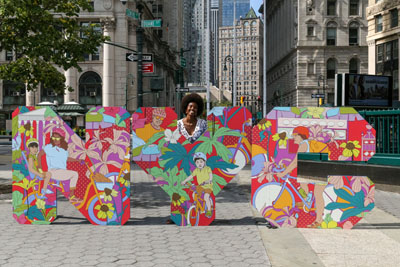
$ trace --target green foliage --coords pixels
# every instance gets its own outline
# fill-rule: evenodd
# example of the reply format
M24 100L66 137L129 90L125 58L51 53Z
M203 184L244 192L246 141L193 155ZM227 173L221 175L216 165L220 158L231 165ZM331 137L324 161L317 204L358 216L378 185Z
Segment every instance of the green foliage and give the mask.
M46 88L50 88L59 94L64 94L65 89L72 91L72 88L65 88L65 76L57 70L56 66L64 70L73 67L81 71L78 62L84 60L84 54L93 54L102 43L109 39L102 36L99 25L93 24L83 28L78 21L79 11L93 11L89 0L0 0L0 51L5 50L14 52L18 59L7 63L0 66L0 79L8 80L25 83L28 91L38 88L40 82Z
M211 154L214 146L218 156L221 156L222 159L227 162L229 161L229 156L232 154L227 147L222 144L218 139L219 138L225 136L235 136L239 137L242 135L237 131L231 130L228 128L222 127L218 129L217 129L214 134L210 131L210 137L201 136L198 140L204 142L200 144L200 145L196 151L197 152L202 152L206 154Z
M14 170L12 174L13 174L12 179L13 181L18 182L22 181L25 177L25 175L23 173L22 174L20 170Z
M21 192L17 191L13 191L12 196L12 204L14 211L14 212L17 216L21 216L20 215L25 212L23 211L28 207L24 207L28 205L23 205L23 195ZM21 208L23 210L20 210L20 206Z
M213 174L213 193L215 197L222 189L223 187L227 185L227 182L223 177ZM222 188L221 187L222 185Z

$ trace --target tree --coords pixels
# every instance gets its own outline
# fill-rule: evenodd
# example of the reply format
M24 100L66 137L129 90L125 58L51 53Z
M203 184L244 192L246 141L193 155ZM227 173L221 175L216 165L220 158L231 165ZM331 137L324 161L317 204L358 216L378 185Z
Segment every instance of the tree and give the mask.
M65 87L65 76L58 70L66 70L72 67L82 71L77 62L84 61L84 54L93 54L103 42L107 40L102 34L99 24L91 24L82 28L78 19L79 13L83 11L94 11L89 0L0 0L0 52L4 50L13 52L17 59L0 65L0 79L24 83L28 91L38 88L40 83L45 88L50 88L59 94L64 94L64 90L74 91L71 87Z

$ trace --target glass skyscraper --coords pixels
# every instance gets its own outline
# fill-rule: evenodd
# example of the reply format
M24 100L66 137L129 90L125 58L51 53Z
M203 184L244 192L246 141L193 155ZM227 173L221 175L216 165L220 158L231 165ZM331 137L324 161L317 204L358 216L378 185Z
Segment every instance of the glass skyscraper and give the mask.
M232 26L233 24L234 8L234 0L222 0L222 25L220 26ZM241 16L243 19L250 9L250 0L236 0L236 20L239 20Z

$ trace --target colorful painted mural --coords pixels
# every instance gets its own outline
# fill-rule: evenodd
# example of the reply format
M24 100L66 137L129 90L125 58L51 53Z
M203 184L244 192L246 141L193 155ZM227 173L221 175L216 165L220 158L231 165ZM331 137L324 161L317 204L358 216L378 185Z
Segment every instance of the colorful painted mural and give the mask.
M177 116L172 108L140 108L133 115L132 127L133 131L132 150L133 160L145 171L150 174L152 178L171 198L171 219L175 224L183 226L190 225L208 225L215 219L215 197L250 160L250 143L247 138L251 136L251 113L244 107L227 108L223 107L213 109L208 116L208 129L195 143L190 143L185 137L181 135L177 127Z
M272 225L278 227L338 228L351 228L363 217L365 212L371 211L374 206L374 200L375 184L366 176L331 176L327 173L328 183L303 183L297 181L297 153L327 153L329 160L344 161L367 161L375 154L375 130L352 108L330 108L312 107L308 108L284 107L275 107L258 125L253 128L252 165L252 204L268 221Z
M57 213L57 191L61 192L92 224L101 225L122 225L130 218L130 178L130 114L124 109L117 107L98 107L90 109L86 116L86 142L73 132L71 128L49 107L21 107L13 112L12 166L13 170L13 217L21 224L48 224L55 220Z

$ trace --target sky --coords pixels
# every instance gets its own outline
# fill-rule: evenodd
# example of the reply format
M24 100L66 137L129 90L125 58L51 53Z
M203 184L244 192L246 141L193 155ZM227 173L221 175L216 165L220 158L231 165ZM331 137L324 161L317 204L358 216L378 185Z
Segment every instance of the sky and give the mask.
M263 2L263 0L250 0L250 4L252 8L253 6L254 11L255 11L257 16L261 16L260 15L258 12L259 7L260 7Z

